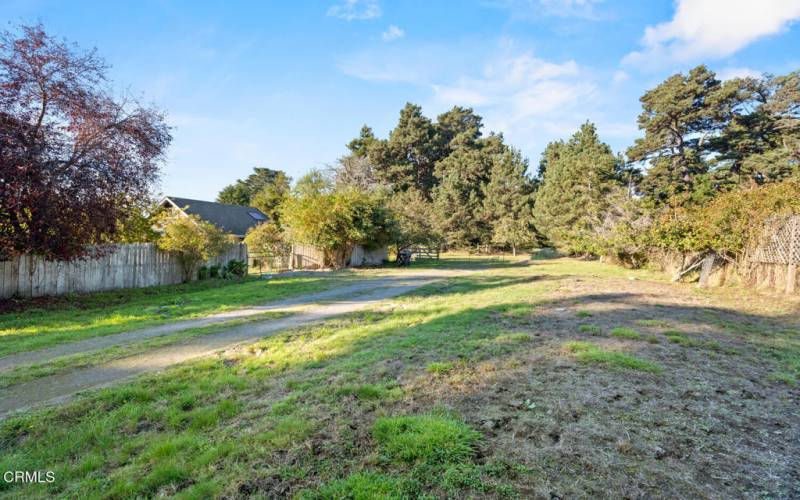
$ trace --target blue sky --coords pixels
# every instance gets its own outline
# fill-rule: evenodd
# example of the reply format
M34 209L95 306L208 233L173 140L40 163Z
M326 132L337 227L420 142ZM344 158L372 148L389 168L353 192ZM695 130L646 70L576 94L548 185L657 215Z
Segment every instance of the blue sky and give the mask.
M110 75L119 91L127 90L166 110L174 136L159 189L166 194L213 200L220 188L260 166L284 170L295 179L310 169L335 162L364 122L384 137L393 126L401 107L408 101L418 103L431 118L456 104L475 107L490 130L500 131L535 164L548 141L568 136L586 119L596 122L602 138L621 152L637 137L638 96L671 74L704 63L725 77L766 72L779 73L800 69L800 0L652 0L644 1L558 0L446 0L190 1L146 0L123 2L94 1L0 0L0 21L9 28L22 23L42 22L50 33L98 51L111 65Z

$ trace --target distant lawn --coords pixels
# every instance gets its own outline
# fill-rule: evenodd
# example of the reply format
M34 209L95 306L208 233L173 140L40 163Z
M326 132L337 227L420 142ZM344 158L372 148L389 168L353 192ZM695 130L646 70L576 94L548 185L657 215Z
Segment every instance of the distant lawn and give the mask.
M37 307L29 307L17 312L0 314L0 356L42 348L61 343L122 332L225 311L244 306L266 303L304 294L326 290L343 284L362 275L349 271L342 271L337 273L268 279L247 278L242 280L208 280L176 285L120 290L98 293L76 295L36 301Z

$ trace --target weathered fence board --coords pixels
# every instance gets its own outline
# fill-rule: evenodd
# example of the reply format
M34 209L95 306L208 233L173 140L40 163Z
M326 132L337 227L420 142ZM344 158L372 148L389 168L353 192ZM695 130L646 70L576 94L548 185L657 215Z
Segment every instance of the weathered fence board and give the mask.
M100 291L123 288L135 288L159 285L181 283L183 276L177 257L160 250L153 244L149 243L116 245L113 251L97 258L87 259L73 262L49 261L37 256L23 255L7 261L0 261L0 299L14 296L29 297ZM241 260L247 262L246 244L240 243L231 246L225 253L210 260L208 264L225 264L231 260Z

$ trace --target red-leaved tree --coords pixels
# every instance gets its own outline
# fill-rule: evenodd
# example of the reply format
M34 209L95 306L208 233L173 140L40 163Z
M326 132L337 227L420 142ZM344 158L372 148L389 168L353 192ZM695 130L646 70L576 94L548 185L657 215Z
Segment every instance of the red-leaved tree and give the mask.
M121 221L131 213L131 208L146 198L156 178L171 136L162 113L156 109L142 106L130 99L115 99L105 78L106 66L94 51L86 52L48 36L41 26L23 26L19 35L8 32L0 33L0 258L32 252L50 259L69 260L86 256L90 244L112 241Z

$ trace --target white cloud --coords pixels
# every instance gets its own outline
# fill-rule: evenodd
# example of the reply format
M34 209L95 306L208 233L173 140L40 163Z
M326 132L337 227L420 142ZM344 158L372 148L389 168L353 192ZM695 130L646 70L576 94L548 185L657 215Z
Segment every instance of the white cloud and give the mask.
M397 26L395 25L390 25L386 31L381 34L382 40L387 42L401 38L405 36L405 31Z
M642 41L643 49L629 54L623 59L626 63L650 66L666 62L685 62L708 58L721 58L729 56L751 43L763 37L785 31L793 21L800 19L800 0L763 0L756 2L749 0L677 0L677 8L672 20L655 26L647 26Z
M727 80L735 78L748 78L746 77L756 78L760 77L762 73L756 70L750 68L744 67L726 67L717 72L717 78L721 80Z
M417 87L409 92L421 92L423 97L415 98L429 116L434 116L456 105L473 107L484 119L485 130L503 133L511 144L521 148L535 164L540 152L549 141L569 137L588 119L597 123L602 134L606 134L605 126L609 124L608 137L621 136L620 143L627 143L636 133L636 124L624 127L610 119L603 110L608 102L599 85L597 76L573 60L555 61L541 58L510 40L499 40L498 45L426 45L422 44L382 45L348 55L339 61L339 69L348 75L369 81L403 83Z
M367 20L377 18L381 16L382 12L377 0L344 0L344 1L329 8L327 12L327 16L337 17L348 21L359 20Z
M549 62L535 57L529 53L521 54L503 54L486 63L481 75L472 77L462 77L453 83L432 85L435 99L446 106L459 105L479 106L487 110L487 116L495 113L504 117L504 121L508 123L540 117L549 118L549 114L566 106L570 106L593 91L593 85L574 79L579 73L578 65L572 60L561 63Z
M612 80L614 84L619 84L624 82L628 80L630 78L629 77L628 73L622 70L617 70L613 75Z

